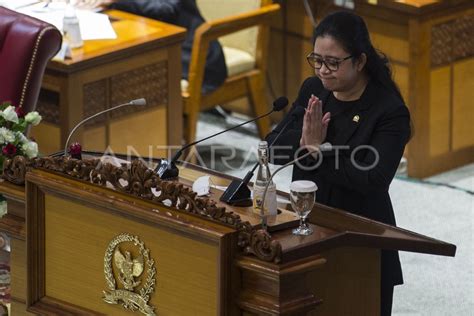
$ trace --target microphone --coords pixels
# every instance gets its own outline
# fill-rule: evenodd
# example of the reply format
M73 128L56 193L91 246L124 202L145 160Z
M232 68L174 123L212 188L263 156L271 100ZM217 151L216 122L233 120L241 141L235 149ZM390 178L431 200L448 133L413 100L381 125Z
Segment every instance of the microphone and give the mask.
M285 97L279 97L273 102L273 106L272 110L266 113L255 118L242 123L209 136L204 138L185 145L179 149L170 161L163 159L160 161L159 165L155 168L155 172L157 172L161 179L169 179L178 177L179 173L179 169L176 167L175 163L179 158L183 152L190 147L209 139L224 133L235 129L244 125L258 120L271 114L271 113L280 111L287 106L289 100Z
M229 185L220 198L220 201L224 202L230 205L239 206L248 206L252 205L251 193L248 187L248 183L253 176L255 170L258 166L260 162L256 162L252 169L247 173L243 179L234 179ZM269 146L269 150L273 146L278 139L288 126L304 114L305 108L300 106L296 106L291 114L291 116L287 123L285 124Z
M65 144L64 151L64 156L68 155L67 154L67 147L72 136L77 129L86 122L94 118L110 111L112 111L119 108L130 105L141 106L146 105L146 100L143 98L139 98L141 99L136 99L120 105L115 106L111 108L104 110L86 118L76 124L69 134Z

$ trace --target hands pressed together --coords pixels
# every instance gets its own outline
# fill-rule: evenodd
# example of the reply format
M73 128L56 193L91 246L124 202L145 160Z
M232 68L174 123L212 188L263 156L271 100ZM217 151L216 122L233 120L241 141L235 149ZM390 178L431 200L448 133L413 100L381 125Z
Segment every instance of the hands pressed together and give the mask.
M330 112L328 112L323 115L322 110L322 103L320 99L313 95L312 94L308 101L308 106L307 106L303 121L302 135L300 141L300 146L305 147L309 150L313 150L317 148L324 142L327 133L327 129L331 116Z

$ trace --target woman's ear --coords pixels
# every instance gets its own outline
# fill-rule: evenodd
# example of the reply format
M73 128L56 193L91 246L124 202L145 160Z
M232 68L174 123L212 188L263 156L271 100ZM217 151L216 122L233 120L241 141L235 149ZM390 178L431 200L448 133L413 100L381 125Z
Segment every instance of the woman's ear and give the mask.
M367 55L364 53L362 53L359 57L356 64L357 68L358 71L362 71L362 70L366 64L367 60Z

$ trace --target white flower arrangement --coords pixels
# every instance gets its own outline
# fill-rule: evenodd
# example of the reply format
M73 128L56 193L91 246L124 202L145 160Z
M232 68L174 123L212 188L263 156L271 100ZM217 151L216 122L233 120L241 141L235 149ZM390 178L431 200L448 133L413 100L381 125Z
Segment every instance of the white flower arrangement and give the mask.
M38 148L37 143L29 139L23 134L29 125L37 126L41 120L41 116L35 111L30 112L25 115L21 107L14 107L8 102L3 102L0 106L0 150L0 167L3 167L3 161L7 158L12 158L13 156L22 155L32 159L38 155Z
M3 161L7 158L11 158L18 155L22 155L32 159L38 155L38 147L37 143L29 139L23 134L30 125L37 126L41 120L41 116L35 111L30 112L25 115L24 110L20 107L15 107L10 104L10 102L4 102L0 104L0 170L3 170ZM7 212L7 203L4 197L0 194L0 218L4 216Z
M7 107L2 111L0 115L4 118L5 121L9 121L17 124L19 123L19 119L14 107L11 105L7 105Z
M34 111L33 111L26 114L25 119L26 122L32 124L33 126L37 126L41 121L42 117L40 116L38 112Z

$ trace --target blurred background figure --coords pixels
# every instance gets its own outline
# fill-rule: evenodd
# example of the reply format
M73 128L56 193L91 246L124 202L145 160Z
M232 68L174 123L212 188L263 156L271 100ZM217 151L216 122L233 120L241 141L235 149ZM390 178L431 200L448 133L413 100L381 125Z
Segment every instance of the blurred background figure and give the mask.
M182 46L182 80L182 89L186 90L191 54L195 30L205 21L198 8L195 0L99 0L88 4L98 8L107 8L120 10L146 17L177 25L187 29L187 34ZM224 56L222 48L218 41L216 40L210 42L208 50L202 88L202 93L208 93L214 90L222 84L227 76L227 70ZM89 2L85 1L86 5Z

